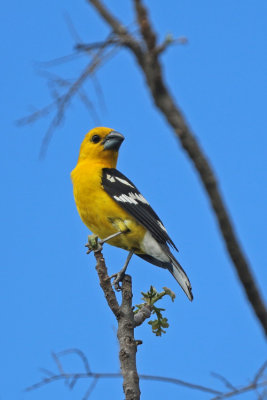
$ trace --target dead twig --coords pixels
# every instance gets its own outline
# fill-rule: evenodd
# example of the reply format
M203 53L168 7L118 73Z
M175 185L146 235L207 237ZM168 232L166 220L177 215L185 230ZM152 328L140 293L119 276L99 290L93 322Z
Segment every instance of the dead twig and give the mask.
M98 381L102 379L112 379L123 378L122 373L94 372L90 369L88 360L84 353L78 349L69 349L56 353L56 360L55 360L59 373L55 375L52 371L43 370L47 376L37 383L32 385L25 389L27 391L31 391L42 387L48 384L58 381L69 381L68 387L72 389L75 383L80 380L89 379L90 383L86 392L84 395L83 400L87 400L92 393ZM142 380L167 383L185 387L189 389L195 390L213 395L212 400L218 400L230 398L245 393L258 390L263 388L267 388L267 379L260 381L260 380L266 367L267 362L263 364L263 365L255 375L255 377L251 383L247 385L238 387L231 384L227 379L216 373L213 373L214 376L222 381L226 387L232 389L228 392L223 392L216 389L196 384L176 378L169 377L140 374L139 377ZM58 364L58 359L63 356L74 353L81 358L85 372L78 372L74 373L63 371L62 363ZM110 291L106 280L103 284L106 291ZM264 389L263 392L258 394L259 398L264 398Z

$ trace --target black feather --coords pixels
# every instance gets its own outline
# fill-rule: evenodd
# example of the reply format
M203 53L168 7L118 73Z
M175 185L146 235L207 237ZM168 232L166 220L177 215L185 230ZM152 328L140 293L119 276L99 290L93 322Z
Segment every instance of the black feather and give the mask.
M136 219L140 224L144 226L159 243L164 244L168 243L170 245L178 251L174 243L171 239L168 234L160 225L164 226L161 220L144 198L136 187L130 180L117 170L113 168L104 168L102 176L102 185L107 194L113 198L119 205ZM124 184L121 180L128 182ZM143 198L143 201L139 200Z

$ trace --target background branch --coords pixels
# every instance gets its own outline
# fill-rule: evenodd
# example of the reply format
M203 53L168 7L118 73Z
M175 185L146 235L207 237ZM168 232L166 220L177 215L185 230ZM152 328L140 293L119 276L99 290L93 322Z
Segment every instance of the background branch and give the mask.
M57 381L65 381L71 390L76 382L79 380L89 379L90 382L82 400L87 400L92 393L97 383L100 379L111 379L122 378L122 373L95 372L91 371L88 360L82 351L77 349L69 349L58 353L53 353L53 357L54 359L59 373L55 373L42 369L42 370L47 376L37 383L32 385L25 389L27 391L31 391ZM144 374L140 374L139 377L142 380L167 383L188 388L188 389L195 390L215 396L212 400L226 399L229 398L259 389L267 387L267 379L262 379L267 363L264 363L262 367L257 372L252 382L244 386L232 386L226 378L214 372L214 376L223 382L224 384L231 391L223 392L215 389L176 378ZM82 360L85 372L70 373L63 370L62 362L58 360L61 357L72 353L78 355ZM57 360L55 360L56 355Z

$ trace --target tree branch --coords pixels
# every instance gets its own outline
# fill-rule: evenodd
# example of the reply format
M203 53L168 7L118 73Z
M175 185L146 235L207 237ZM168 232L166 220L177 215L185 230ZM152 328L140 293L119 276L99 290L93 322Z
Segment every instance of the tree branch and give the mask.
M118 321L118 328L117 335L120 346L119 356L121 365L121 370L124 380L123 385L123 389L127 400L139 400L140 398L139 378L136 366L136 360L137 344L134 337L134 315L132 305L132 286L131 277L126 274L122 282L122 303L120 307L120 311Z
M118 319L120 315L120 308L116 298L116 296L111 284L108 274L106 266L105 261L101 252L102 251L97 251L94 253L97 261L96 269L99 277L100 285L103 291L108 304L117 319Z
M116 18L112 14L102 3L101 1L97 0L86 0L92 5L93 5L101 16L112 29L115 34L120 38L121 44L127 47L133 51L135 55L139 60L139 62L142 62L143 52L139 43L128 31L124 25Z
M266 387L267 385L267 380L265 380L265 381L257 383L252 383L243 387L237 389L229 392L227 393L220 394L215 397L212 398L212 400L221 400L226 399L252 391L258 389L256 388Z
M95 372L91 371L88 361L84 353L78 349L68 349L58 353L53 353L53 358L56 364L59 373L55 373L42 369L42 370L47 376L40 381L32 385L24 390L29 391L34 390L51 383L58 381L65 381L68 387L72 389L77 381L81 379L88 379L90 383L86 392L82 400L88 399L99 379L122 378L122 373ZM140 374L139 377L142 380L168 383L211 394L216 396L212 400L216 400L229 398L248 392L267 387L267 379L262 379L266 366L266 361L259 370L250 384L243 386L236 387L229 383L228 380L220 375L213 374L221 380L222 380L226 387L230 387L230 391L224 392L208 387L185 381L177 378ZM79 372L73 373L65 371L59 358L66 355L71 354L72 353L77 355L81 358L85 372ZM129 299L126 299L128 310ZM127 284L130 284L129 280Z
M72 373L58 374L54 374L26 388L25 391L30 391L38 389L48 384L58 381L65 380L66 378L72 380L86 379L90 378L97 379L109 379L122 378L122 373L88 372L83 373ZM221 395L223 392L204 386L185 381L180 379L168 377L140 374L139 377L141 380L162 382L165 383L170 383L175 385L187 387L187 388L204 392L216 395ZM262 386L267 385L267 382L258 384L258 387Z
M132 307L132 288L131 277L126 274L122 282L122 302L120 306L117 301L115 293L112 287L103 256L101 251L95 251L94 253L97 261L96 269L99 277L101 287L103 291L108 304L118 321L118 328L117 335L120 347L119 356L121 368L121 372L123 377L123 389L127 400L139 400L140 396L139 379L136 366L136 358L137 344L134 337L134 315Z
M144 304L142 308L135 314L134 315L134 326L136 327L141 325L146 319L150 318L152 309L150 305L148 304Z
M247 297L266 335L267 335L267 310L257 285L248 261L242 249L236 234L230 217L221 194L212 168L206 156L201 148L181 111L175 102L167 87L164 79L157 49L156 35L149 20L148 14L141 0L134 0L135 8L140 31L143 41L140 45L119 21L107 9L100 0L87 0L92 4L107 23L121 39L122 44L133 52L140 67L144 75L153 100L155 104L169 123L182 146L193 163L199 175L201 181L205 189L216 217L226 247Z

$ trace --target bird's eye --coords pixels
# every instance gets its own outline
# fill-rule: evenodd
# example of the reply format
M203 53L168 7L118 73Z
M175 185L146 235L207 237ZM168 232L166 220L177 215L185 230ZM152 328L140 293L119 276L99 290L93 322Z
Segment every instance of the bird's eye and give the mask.
M98 135L94 135L91 140L93 143L98 143L100 140L100 136Z

